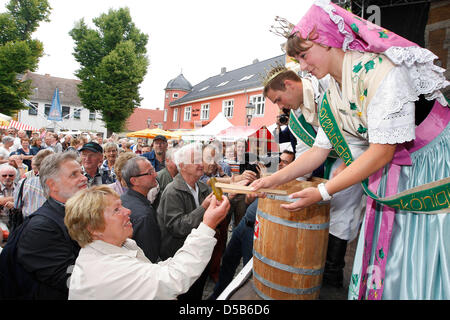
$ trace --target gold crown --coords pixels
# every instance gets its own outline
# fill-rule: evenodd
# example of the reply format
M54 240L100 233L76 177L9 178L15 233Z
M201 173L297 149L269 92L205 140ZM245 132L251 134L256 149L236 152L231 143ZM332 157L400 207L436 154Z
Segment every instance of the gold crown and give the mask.
M266 87L270 82L272 80L279 74L289 70L283 65L278 63L274 66L273 67L272 65L270 70L268 70L264 68L264 74L262 77L262 82L264 87Z
M287 38L291 35L292 31L295 26L294 24L290 23L287 19L276 16L275 18L275 24L273 25L272 25L270 30L268 30L276 35L286 38ZM279 24L275 25L277 23Z

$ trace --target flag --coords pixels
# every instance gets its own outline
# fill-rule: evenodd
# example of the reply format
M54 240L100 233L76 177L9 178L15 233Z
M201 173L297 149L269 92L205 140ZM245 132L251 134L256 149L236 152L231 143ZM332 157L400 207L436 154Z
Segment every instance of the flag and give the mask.
M55 88L55 91L53 96L52 103L49 113L48 118L48 120L57 121L62 121L62 110L60 102L59 93L59 92L58 88Z

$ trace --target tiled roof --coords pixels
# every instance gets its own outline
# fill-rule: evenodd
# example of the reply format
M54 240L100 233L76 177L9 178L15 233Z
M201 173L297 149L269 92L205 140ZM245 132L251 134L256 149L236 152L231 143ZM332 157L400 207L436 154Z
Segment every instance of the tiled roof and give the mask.
M80 82L80 80L72 79L67 79L63 78L53 77L49 75L42 75L35 73L27 72L23 78L23 80L32 80L32 88L37 88L36 90L32 90L32 94L29 99L35 100L52 101L53 96L56 86L60 92L60 101L62 105L67 104L73 105L80 106L82 105L79 97L78 96L78 90L77 86Z
M192 89L192 85L190 83L183 75L184 74L180 74L180 75L173 79L169 81L165 89L166 90L178 90L189 91Z
M262 79L266 71L278 64L285 65L285 54L269 59L260 62L256 61L250 65L214 76L207 79L194 86L190 92L184 96L170 103L170 106L174 106L187 103L195 100L248 89L262 87Z

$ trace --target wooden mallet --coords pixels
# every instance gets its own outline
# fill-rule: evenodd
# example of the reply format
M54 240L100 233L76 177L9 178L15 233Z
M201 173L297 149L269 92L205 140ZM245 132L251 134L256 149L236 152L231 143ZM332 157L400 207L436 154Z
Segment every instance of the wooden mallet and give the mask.
M212 188L213 192L217 199L217 200L221 201L222 199L223 192L239 194L249 194L262 192L270 194L284 195L288 195L288 192L286 190L282 190L262 188L256 192L252 191L252 187L234 184L230 184L222 183L217 182L215 178L210 178L210 184Z

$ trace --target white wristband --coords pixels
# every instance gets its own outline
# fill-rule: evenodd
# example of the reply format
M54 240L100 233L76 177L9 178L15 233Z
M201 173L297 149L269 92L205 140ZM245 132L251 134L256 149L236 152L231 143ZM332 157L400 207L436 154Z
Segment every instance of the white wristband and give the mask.
M331 200L332 198L327 191L327 190L324 183L320 183L317 187L321 195L323 200L326 201Z

